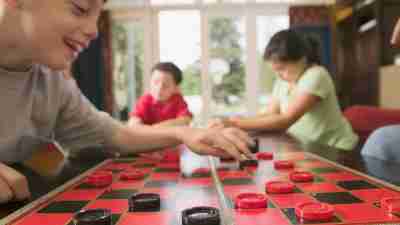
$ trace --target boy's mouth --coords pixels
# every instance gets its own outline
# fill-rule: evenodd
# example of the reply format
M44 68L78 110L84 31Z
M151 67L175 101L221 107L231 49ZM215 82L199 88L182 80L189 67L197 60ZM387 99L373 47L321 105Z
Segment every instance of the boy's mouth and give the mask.
M66 39L65 38L64 43L69 49L72 53L74 59L75 58L80 54L78 53L82 52L85 47L81 44L71 40Z

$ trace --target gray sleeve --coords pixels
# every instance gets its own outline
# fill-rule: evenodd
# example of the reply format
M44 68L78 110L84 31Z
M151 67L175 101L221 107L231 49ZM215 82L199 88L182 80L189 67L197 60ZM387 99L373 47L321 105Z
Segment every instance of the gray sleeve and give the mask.
M63 90L60 97L60 111L57 117L55 132L55 138L62 146L69 150L75 151L83 148L99 146L111 146L111 139L122 125L119 122L115 120L107 113L97 110L81 92L72 78L68 80L63 80L64 82L61 88Z

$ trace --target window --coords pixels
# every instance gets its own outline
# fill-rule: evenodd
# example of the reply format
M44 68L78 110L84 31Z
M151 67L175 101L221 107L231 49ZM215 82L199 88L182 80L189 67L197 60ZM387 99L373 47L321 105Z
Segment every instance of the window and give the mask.
M128 117L128 113L131 111L132 105L143 92L143 71L144 51L143 47L144 31L142 23L132 21L130 22L119 23L115 22L112 27L113 47L114 82L113 91L116 105L115 116L122 120L126 120Z
M277 32L281 30L289 28L289 15L272 15L270 16L257 16L257 44L258 66L260 69L259 77L260 79L259 86L259 90L258 102L262 110L268 102L269 97L272 91L273 82L276 78L276 74L272 70L268 64L264 62L263 56L265 48L269 41L272 36Z
M289 27L288 10L288 5L256 3L257 1L233 0L143 0L144 7L135 6L131 9L115 10L114 14L119 14L119 19L125 21L137 21L129 28L124 25L125 39L119 43L120 49L115 58L116 82L119 93L119 109L130 106L127 102L133 101L143 90L142 82L148 87L151 67L158 61L172 61L182 69L184 77L181 87L182 93L195 117L201 117L198 122L213 116L221 116L241 114L254 114L257 110L257 104L264 106L271 88L266 80L272 77L270 69L264 65L262 55L269 38L277 31ZM135 49L131 54L137 57L128 57L128 51L121 46L125 43L125 48ZM128 47L128 43L132 46L137 45L142 46L140 51L132 47ZM200 7L206 3L208 7ZM130 66L131 72L126 71Z
M213 115L211 116L222 116L232 114L241 114L246 111L245 104L245 59L246 55L244 17L213 17L208 20L209 60L209 67L208 74L211 90L211 104L210 108Z
M159 31L160 61L172 61L183 71L183 81L180 87L185 99L189 106L190 111L194 114L195 118L201 113L202 107L202 89L200 60L201 48L200 37L201 39L200 24L200 12L197 10L166 10L159 13Z

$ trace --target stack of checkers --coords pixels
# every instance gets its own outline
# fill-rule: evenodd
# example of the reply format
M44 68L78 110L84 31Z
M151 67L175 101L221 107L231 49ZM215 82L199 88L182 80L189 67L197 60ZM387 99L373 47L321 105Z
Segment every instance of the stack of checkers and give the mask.
M301 220L308 221L327 221L331 220L334 216L334 209L332 205L326 203L312 202L306 202L304 203L300 203L296 205L295 209L295 213L297 217Z
M142 179L146 176L145 175L142 171L138 170L133 170L129 171L125 171L120 173L120 180L126 181L133 180L137 180Z
M106 187L110 185L112 183L113 179L113 173L110 171L99 171L89 175L86 179L86 183L94 187Z
M129 211L132 212L149 212L160 211L160 205L161 203L159 194L151 193L138 193L136 194L135 194L129 198Z
M221 221L220 220L220 216L218 208L201 206L199 207L195 207L183 210L181 215L182 221L182 225L220 225Z
M111 211L108 209L89 209L85 210L82 210L75 214L73 219L74 225L111 225Z
M263 209L267 208L268 204L266 203L268 203L266 195L257 193L242 193L238 195L235 200L235 208L240 209Z

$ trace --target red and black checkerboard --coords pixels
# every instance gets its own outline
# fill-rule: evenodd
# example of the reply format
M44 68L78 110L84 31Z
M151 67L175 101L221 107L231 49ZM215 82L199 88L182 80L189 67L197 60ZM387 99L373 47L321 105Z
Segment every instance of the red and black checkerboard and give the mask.
M85 182L85 176L47 201L31 209L7 224L18 225L72 225L72 216L81 209L106 208L111 210L113 225L181 225L180 214L182 210L197 206L209 206L221 208L219 193L215 190L216 185L222 185L224 196L233 199L239 194L246 192L265 193L265 182L279 180L289 181L289 173L294 170L309 171L315 176L313 182L294 183L296 187L294 192L289 194L267 194L268 204L268 209L246 210L240 210L234 209L233 204L228 205L233 216L234 223L238 225L265 225L269 224L282 225L309 224L375 224L400 223L400 215L390 214L380 208L379 202L384 197L400 197L400 193L390 188L383 183L333 164L309 153L297 152L275 153L273 160L259 160L258 167L247 167L240 169L238 163L233 161L221 163L216 172L219 182L214 183L211 174L207 169L193 170L193 173L182 173L179 162L169 162L153 160L143 157L128 159L109 160L88 173L100 171L113 171L113 182L109 187L96 188ZM298 219L295 214L294 206L300 202L314 201L332 204L335 210L334 218L329 221L314 221L310 223ZM139 192L159 193L161 200L160 210L149 212L128 212L128 197ZM122 171L139 170L147 174L143 179L131 181L125 181L118 179ZM274 160L293 160L296 168L283 170L276 170L273 165ZM189 163L196 164L190 159L186 159Z
M266 161L259 161L258 168L246 168L240 171L233 168L238 167L237 163L233 162L225 162L220 165L219 174L223 185L225 193L232 201L231 207L236 225L264 225L268 224L285 225L308 224L384 224L389 223L400 224L400 215L392 214L380 208L379 202L383 198L389 197L396 198L400 197L400 193L394 190L384 186L383 182L378 183L367 177L347 169L311 154L302 152L288 152L284 153L275 153L274 159L279 160L290 160L294 161L296 166L292 169L280 170L275 169L272 160ZM288 181L294 183L296 187L294 192L287 194L266 194L268 199L268 208L264 210L240 210L234 209L233 199L239 194L246 192L265 193L265 183L269 181ZM319 202L331 204L335 211L334 218L328 221L311 221L313 222L301 221L295 214L295 206L303 202ZM314 181L302 183L298 183L290 181L289 174L294 171L310 171L314 176Z

